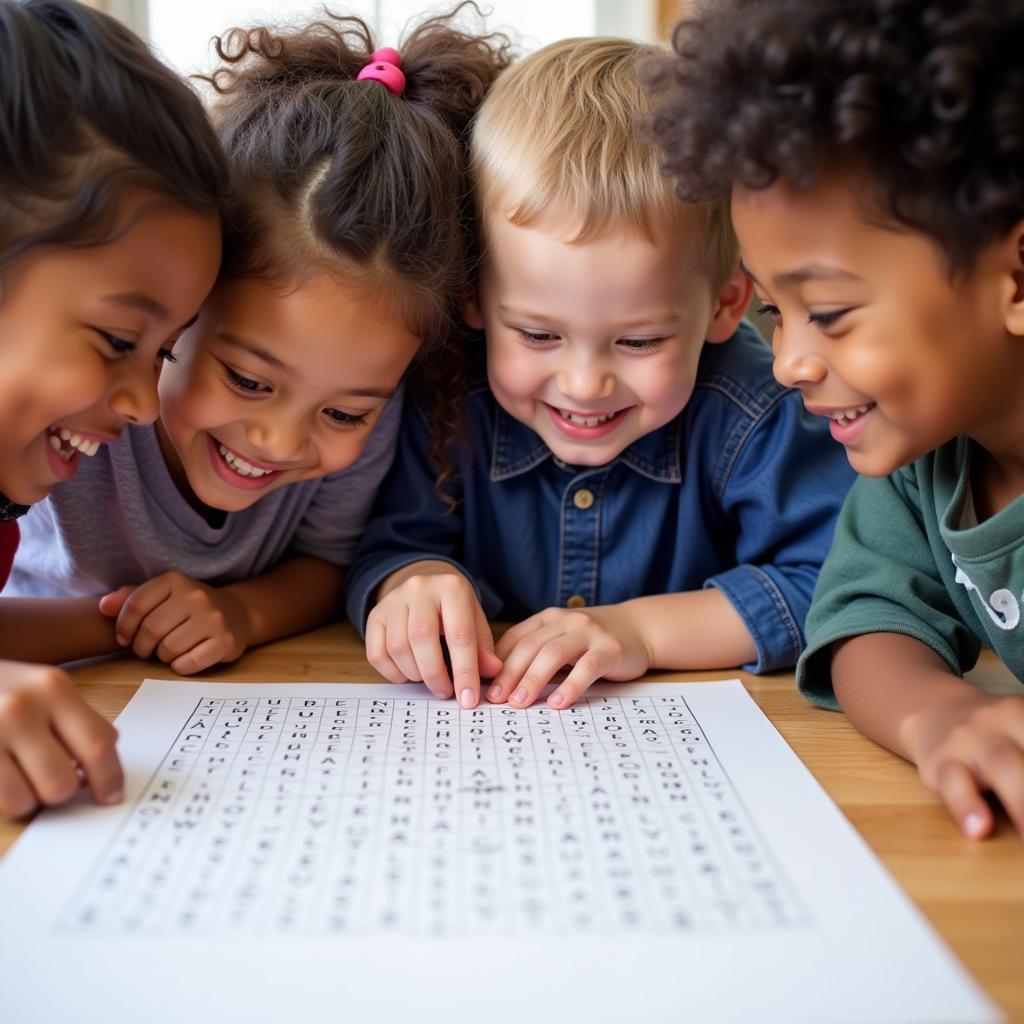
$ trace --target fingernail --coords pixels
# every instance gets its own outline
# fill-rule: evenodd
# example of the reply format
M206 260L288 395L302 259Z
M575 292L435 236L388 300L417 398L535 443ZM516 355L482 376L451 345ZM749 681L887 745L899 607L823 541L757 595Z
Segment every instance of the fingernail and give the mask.
M464 688L459 695L459 703L462 708L467 709L472 708L474 701L474 696L473 691L469 688Z
M104 800L103 803L107 805L113 805L122 802L124 796L123 791L119 789L107 795Z
M548 701L549 705L556 708L562 707L565 703L565 696L559 691L557 691L551 695Z
M117 633L116 637L117 643L122 646L126 646L128 643L128 639Z
M492 701L497 701L501 698L502 688L499 684L493 684L488 691L488 699Z
M964 817L963 824L963 828L966 834L972 838L977 838L981 836L985 828L985 819L979 812L971 812Z
M519 686L509 699L512 703L524 703L527 699L527 691L525 687Z

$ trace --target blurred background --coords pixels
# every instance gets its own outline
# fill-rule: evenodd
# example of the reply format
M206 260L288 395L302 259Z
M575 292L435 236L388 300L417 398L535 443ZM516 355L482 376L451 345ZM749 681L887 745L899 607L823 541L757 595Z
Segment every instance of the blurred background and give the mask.
M92 6L117 15L151 43L167 62L184 74L209 71L215 63L210 39L232 27L262 22L277 24L308 21L324 8L315 0L84 0ZM617 35L652 41L666 39L680 7L679 0L489 0L480 4L490 27L511 30L525 52L566 36L591 35ZM393 43L406 21L447 8L451 5L400 0L334 0L327 5L336 13L357 14L366 19L386 45Z

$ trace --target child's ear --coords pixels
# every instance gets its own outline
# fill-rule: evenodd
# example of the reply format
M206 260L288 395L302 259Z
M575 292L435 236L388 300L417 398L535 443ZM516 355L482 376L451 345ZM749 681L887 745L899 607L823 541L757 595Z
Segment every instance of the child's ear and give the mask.
M1008 299L1005 309L1005 317L1006 329L1013 335L1024 337L1024 220L1020 220L1006 237L1006 248L1012 284L1008 289Z
M720 290L715 300L715 310L706 336L707 342L716 343L728 340L736 330L750 303L753 286L750 277L737 266Z
M485 326L484 320L480 306L478 294L475 291L464 299L463 304L463 314L466 324L471 328L475 330L483 330Z

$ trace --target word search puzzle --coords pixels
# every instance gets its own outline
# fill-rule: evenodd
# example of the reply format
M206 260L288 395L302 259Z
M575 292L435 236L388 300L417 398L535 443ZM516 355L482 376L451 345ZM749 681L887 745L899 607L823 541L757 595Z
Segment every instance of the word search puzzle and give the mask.
M0 948L0 984L15 994L32 963L55 962L81 982L29 993L15 1020L181 1020L171 978L188 979L211 1019L278 1020L284 1011L313 1022L345 1010L351 1020L558 1020L571 1011L598 1020L680 1021L681 998L691 1020L989 1020L999 1019L760 713L739 682L597 686L569 711L485 705L468 712L419 688L354 684L225 684L146 681L118 722L129 788L122 808L78 807L41 816L0 866L0 901L18 918L17 939ZM886 979L883 993L829 992L825 964L869 957ZM98 985L97 974L122 995L91 1015L82 988ZM265 969L268 985L222 986L217 981ZM514 990L497 1000L495 984L515 976Z
M563 714L546 707L461 710L453 704L398 698L205 698L193 711L68 914L68 928L168 932L334 932L367 935L383 932L480 937L499 934L646 932L799 926L806 917L681 694L660 696L589 698Z

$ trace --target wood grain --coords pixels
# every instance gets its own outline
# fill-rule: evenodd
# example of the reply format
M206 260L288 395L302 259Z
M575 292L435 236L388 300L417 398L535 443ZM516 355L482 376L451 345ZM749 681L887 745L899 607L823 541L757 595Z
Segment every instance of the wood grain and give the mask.
M796 694L791 672L758 677L736 672L655 674L652 679L702 679L740 677L759 706L995 1002L1015 1021L1024 1022L1024 845L1005 818L992 838L979 844L963 838L936 799L919 782L914 768L857 733L842 715L816 709ZM362 647L350 626L338 624L249 652L241 661L197 677L227 681L380 682L363 657ZM144 677L176 678L164 665L125 657L76 666L72 672L89 702L111 718L118 714ZM1024 692L993 656L986 655L971 677L977 684L995 692ZM24 823L0 822L0 854L7 849L24 828Z

